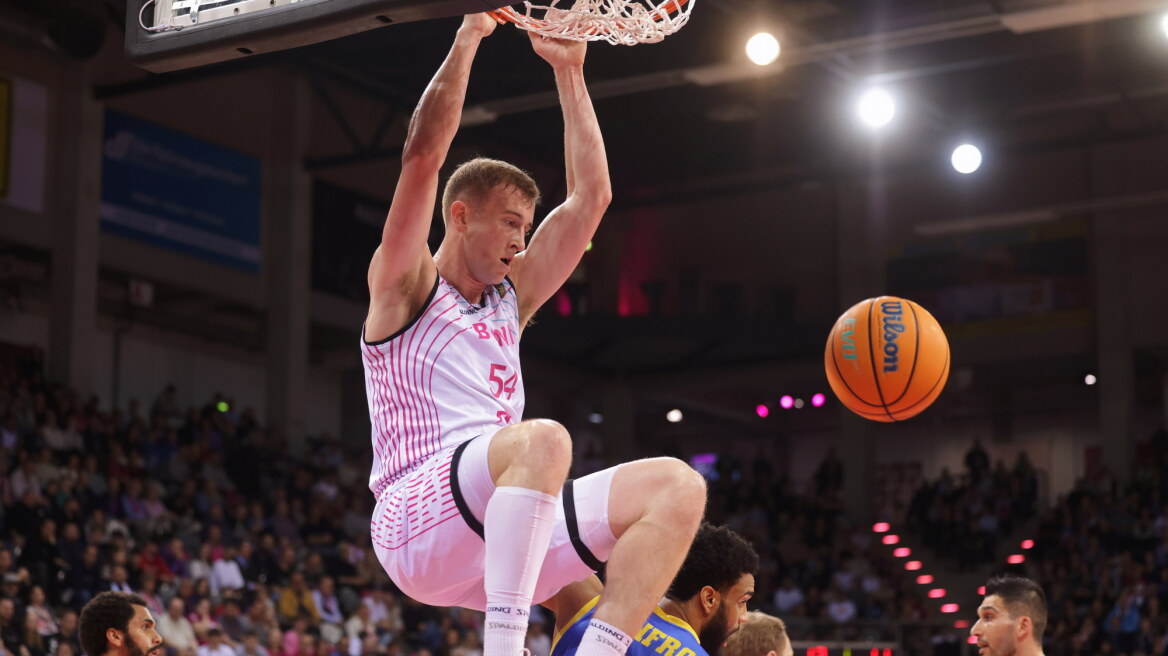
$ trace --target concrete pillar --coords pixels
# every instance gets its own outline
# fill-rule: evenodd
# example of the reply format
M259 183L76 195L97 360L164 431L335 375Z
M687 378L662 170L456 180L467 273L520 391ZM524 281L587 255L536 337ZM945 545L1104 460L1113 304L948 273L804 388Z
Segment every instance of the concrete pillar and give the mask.
M874 180L854 185L837 184L835 210L838 294L838 314L864 299L885 294L887 237L884 204L877 195L882 187L880 181ZM859 417L838 403L840 418L839 442L834 445L844 468L844 487L841 500L847 513L855 517L866 517L870 511L873 460L872 455L873 433L876 428L871 421Z
M1109 468L1116 481L1122 485L1130 480L1135 453L1134 388L1134 354L1129 327L1128 273L1126 240L1123 219L1112 212L1091 216L1090 237L1098 365L1100 436L1103 463ZM1120 181L1115 177L1125 169L1114 147L1100 146L1091 151L1092 192L1098 197L1111 195L1120 191Z
M614 380L604 384L601 394L601 410L604 420L600 427L602 436L603 455L607 466L630 461L638 456L635 443L636 437L635 425L636 411L634 392L630 384L622 380Z
M90 66L79 62L66 62L61 67L61 74L54 92L51 144L51 187L47 207L51 230L51 268L47 373L50 380L67 384L85 397L95 389L94 352L96 343L98 256L103 107L92 99Z
M281 70L273 73L274 113L270 118L270 142L264 170L263 269L267 303L267 419L288 441L294 452L302 454L306 443L305 426L309 356L311 244L311 182L302 165L310 134L309 97L306 82L293 72Z

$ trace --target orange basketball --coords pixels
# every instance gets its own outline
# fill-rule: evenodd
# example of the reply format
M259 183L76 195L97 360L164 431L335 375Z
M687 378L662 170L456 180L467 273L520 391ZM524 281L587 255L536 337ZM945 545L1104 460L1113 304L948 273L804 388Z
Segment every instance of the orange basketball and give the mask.
M937 321L926 309L909 300L888 295L861 301L843 313L835 323L826 345L825 368L831 388L846 407L864 418L884 422L900 421L913 417L928 407L940 394L946 382L950 367L950 351L946 337Z

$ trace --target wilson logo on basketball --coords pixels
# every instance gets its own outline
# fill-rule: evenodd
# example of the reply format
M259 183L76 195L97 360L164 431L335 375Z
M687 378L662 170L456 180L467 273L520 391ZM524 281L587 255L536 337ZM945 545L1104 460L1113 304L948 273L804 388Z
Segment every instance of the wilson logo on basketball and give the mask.
M884 347L884 361L883 374L892 373L898 371L898 354L899 348L896 341L905 328L903 321L903 309L900 301L888 301L881 304Z

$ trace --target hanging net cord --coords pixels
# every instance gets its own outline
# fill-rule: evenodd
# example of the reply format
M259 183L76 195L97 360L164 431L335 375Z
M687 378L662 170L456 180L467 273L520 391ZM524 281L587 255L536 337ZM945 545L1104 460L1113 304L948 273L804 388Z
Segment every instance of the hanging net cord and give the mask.
M560 0L552 0L549 5L537 5L528 0L524 2L525 14L511 7L505 7L494 12L498 18L515 23L518 27L547 37L581 41L606 41L615 45L634 45L640 43L655 43L686 25L695 0L666 0L656 5L650 0L575 0L570 9L557 7ZM532 12L542 12L542 18L535 17Z

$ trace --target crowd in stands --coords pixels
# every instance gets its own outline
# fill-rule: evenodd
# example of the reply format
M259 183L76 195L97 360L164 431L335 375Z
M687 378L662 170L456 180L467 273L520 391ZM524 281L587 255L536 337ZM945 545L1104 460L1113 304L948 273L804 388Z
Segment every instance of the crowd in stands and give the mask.
M229 400L217 396L198 408L180 408L175 387L166 387L147 408L133 399L115 411L44 379L40 358L31 350L0 365L0 656L79 656L78 610L101 590L134 591L148 602L171 656L475 656L481 653L479 613L422 606L396 593L378 563L369 543L368 455L343 451L335 440L319 440L301 460L292 456L282 436L262 426L250 411L237 409Z
M1168 451L1154 447L1137 459L1138 469L1133 483L1120 487L1104 465L1095 465L1077 486L1042 516L1032 557L1026 563L1025 572L1044 584L1050 611L1045 643L1046 656L1163 656L1168 653L1168 504Z
M397 593L376 560L369 543L368 455L363 447L347 453L336 440L318 439L301 458L294 457L282 436L219 395L197 408L181 408L174 387L167 387L146 407L135 401L112 411L44 378L40 360L32 353L0 365L0 656L79 656L78 610L100 590L130 590L147 599L171 656L481 656L481 613L423 606ZM844 472L833 452L814 475L808 490L796 490L767 457L743 460L723 455L710 477L708 521L728 524L757 546L762 564L752 605L787 619L793 639L876 639L864 628L935 619L918 591L867 529L845 519L840 500ZM1159 449L1130 488L1119 490L1107 474L1096 471L1042 516L1036 548L1024 572L1047 586L1051 609L1047 656L1168 656L1168 460ZM944 475L913 493L906 516L933 549L955 551L966 568L983 564L989 545L1036 512L1036 473L1026 460L992 469L975 446L963 477ZM547 656L552 618L535 610L529 638L533 656Z
M957 570L972 570L993 562L996 557L996 544L1013 536L1017 526L1030 520L1036 514L1039 488L1039 474L1023 450L1010 469L1001 460L991 469L989 457L980 443L975 442L965 457L965 472L955 476L946 467L936 481L920 485L912 496L906 515L908 529L918 535L924 545L945 556Z

